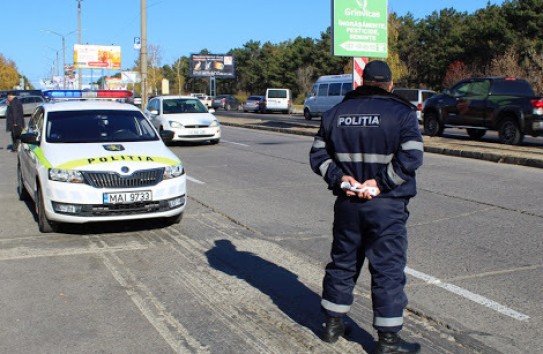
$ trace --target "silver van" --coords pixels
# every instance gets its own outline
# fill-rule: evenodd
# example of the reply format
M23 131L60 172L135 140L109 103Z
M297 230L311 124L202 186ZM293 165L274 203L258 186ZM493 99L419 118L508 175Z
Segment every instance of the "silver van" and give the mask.
M306 120L310 120L316 116L320 116L325 112L342 101L346 93L353 89L353 79L352 74L344 74L342 75L328 75L319 77L304 102L304 116Z

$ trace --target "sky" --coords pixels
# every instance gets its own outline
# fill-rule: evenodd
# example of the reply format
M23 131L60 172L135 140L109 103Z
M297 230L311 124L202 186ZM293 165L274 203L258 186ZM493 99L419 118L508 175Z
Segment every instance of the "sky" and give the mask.
M250 41L278 43L301 36L319 39L321 34L331 25L331 0L276 0L266 1L232 0L228 1L210 0L146 0L147 10L147 43L159 48L159 65L172 64L177 58L200 52L203 48L214 54L226 54L230 49L239 48ZM0 52L5 58L14 62L19 72L26 76L36 88L41 88L39 82L56 74L55 68L61 68L63 60L62 39L65 38L66 64L73 63L73 45L78 43L78 0L0 0L0 27L3 37ZM141 37L140 0L81 0L81 44L121 46L122 70L132 69L140 51L134 49L134 37ZM435 12L449 7L461 12L472 13L478 9L485 8L487 3L500 5L504 1L474 0L436 0L432 1L410 0L388 0L388 10L402 17L409 12L417 19L422 19ZM103 74L83 70L84 82ZM106 71L104 75L113 75L116 71Z

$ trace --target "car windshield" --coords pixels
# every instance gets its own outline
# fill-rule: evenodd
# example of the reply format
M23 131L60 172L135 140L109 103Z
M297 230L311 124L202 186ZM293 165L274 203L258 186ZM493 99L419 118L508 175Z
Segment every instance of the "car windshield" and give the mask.
M52 143L85 143L108 142L124 142L155 141L160 139L149 122L139 111L105 110L86 110L84 111L69 111L49 112L46 127L46 141Z
M207 109L201 102L198 98L174 98L170 99L163 99L163 114L168 114L191 113L208 113Z
M0 100L0 105L6 105L7 98L4 98Z

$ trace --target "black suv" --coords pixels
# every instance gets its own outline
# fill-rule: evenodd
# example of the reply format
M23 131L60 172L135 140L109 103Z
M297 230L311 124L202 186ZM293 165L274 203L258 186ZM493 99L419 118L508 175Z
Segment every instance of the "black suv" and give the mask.
M423 109L423 121L425 134L431 136L441 136L445 128L453 127L466 129L469 136L473 139L479 139L483 137L488 129L497 131L501 142L505 144L517 145L522 143L524 135L543 136L543 98L534 96L534 93L530 85L526 80L508 77L481 77L462 80L449 89L426 100Z

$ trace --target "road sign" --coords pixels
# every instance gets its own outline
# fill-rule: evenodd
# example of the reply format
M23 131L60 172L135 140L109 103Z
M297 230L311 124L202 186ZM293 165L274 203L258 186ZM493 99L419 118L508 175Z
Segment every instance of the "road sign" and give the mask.
M141 41L140 37L134 37L134 49L136 50L140 50L141 48Z
M365 57L372 57L385 58L388 56L387 9L387 0L332 0L332 53L336 56Z

